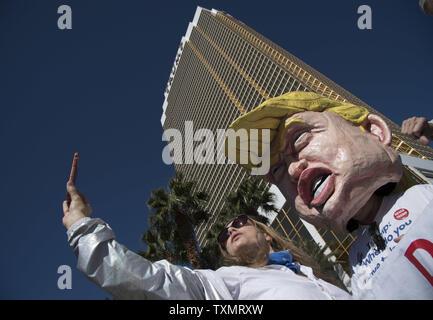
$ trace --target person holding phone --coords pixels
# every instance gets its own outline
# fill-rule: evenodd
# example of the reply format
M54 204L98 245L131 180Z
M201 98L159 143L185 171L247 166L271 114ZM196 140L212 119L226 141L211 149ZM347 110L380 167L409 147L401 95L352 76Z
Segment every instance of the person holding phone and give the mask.
M115 240L114 232L103 220L90 218L92 211L89 201L75 186L72 181L68 181L66 188L72 202L63 201L63 224L67 229L68 240L78 259L77 266L90 280L117 299L169 299L196 300L205 299L209 300L256 299L266 300L329 299L351 299L351 295L338 287L316 277L320 272L308 258L289 241L282 238L271 228L245 215L230 219L217 238L228 266L213 270L192 270L186 267L172 264L165 260L158 261L153 263L126 248Z
M420 179L414 178L409 167L403 165L399 154L392 146L392 133L385 120L361 105L355 105L343 99L330 98L314 92L302 91L292 91L265 101L233 121L229 128L235 131L270 130L272 139L263 139L258 135L253 135L239 143L227 143L226 155L235 162L252 171L253 166L261 165L251 161L243 163L241 158L254 159L255 151L251 146L260 144L268 146L269 169L263 176L264 180L275 185L300 218L320 228L345 234L351 233L357 239L350 245L349 260L351 271L351 287L353 296L358 299L433 299L433 278L430 271L433 266L433 185L420 183ZM430 132L416 130L415 134L419 136ZM413 122L408 129L418 128Z

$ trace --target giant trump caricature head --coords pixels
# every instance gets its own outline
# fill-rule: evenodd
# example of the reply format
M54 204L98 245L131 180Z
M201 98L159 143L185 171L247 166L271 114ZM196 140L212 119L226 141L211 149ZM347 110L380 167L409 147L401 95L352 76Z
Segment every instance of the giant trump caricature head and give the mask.
M391 147L391 132L384 120L376 115L370 114L366 108L348 103L332 100L311 92L290 92L278 97L269 99L253 110L241 116L228 127L235 132L243 128L249 132L253 129L270 129L269 141L264 141L261 135L249 136L249 143L246 148L240 148L238 143L229 145L226 137L226 155L234 161L239 163L239 152L253 153L248 146L253 145L254 138L259 145L268 144L267 156L270 162L268 173L263 174L266 180L276 185L284 196L293 203L301 218L317 226L328 228L343 232L347 230L347 226L350 220L365 221L374 217L380 203L374 196L375 191L386 184L400 181L402 169L398 154ZM256 162L248 161L240 164L249 169L254 169Z

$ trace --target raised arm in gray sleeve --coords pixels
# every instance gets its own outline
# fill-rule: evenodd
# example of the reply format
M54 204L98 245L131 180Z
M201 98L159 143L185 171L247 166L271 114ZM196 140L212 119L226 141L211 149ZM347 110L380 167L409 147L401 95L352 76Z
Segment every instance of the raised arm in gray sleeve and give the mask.
M171 264L167 261L163 260L153 263L126 248L114 240L114 232L105 222L100 219L83 218L71 226L67 232L69 243L78 259L77 267L82 272L93 282L117 299L202 299L209 298L204 289L210 285L202 275L187 268Z

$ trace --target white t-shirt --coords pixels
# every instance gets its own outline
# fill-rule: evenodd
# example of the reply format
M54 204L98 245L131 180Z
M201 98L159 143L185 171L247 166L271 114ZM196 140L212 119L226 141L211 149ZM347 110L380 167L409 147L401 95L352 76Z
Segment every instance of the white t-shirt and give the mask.
M259 268L252 268L240 266L223 267L216 270L216 276L224 283L224 287L228 290L231 299L240 300L253 300L257 299L262 300L313 300L317 299L324 300L331 299L329 300L351 299L350 295L341 289L314 276L311 268L300 265L300 270L305 276L298 275L285 266L277 265L269 265Z
M354 298L365 299L433 299L433 185L417 185L401 193L385 197L380 208L375 220L377 222L380 234L386 243L386 248L382 251L377 251L371 240L368 230L368 226L361 226L357 231L357 238L350 250L350 261L352 272L351 284ZM404 234L399 242L393 241Z

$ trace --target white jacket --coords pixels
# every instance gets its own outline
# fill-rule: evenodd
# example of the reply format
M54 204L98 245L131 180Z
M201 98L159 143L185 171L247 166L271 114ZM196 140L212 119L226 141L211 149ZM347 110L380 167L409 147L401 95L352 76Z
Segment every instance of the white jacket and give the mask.
M251 268L238 266L228 267L223 267L215 271L211 270L192 270L188 268L172 264L165 260L153 263L126 248L114 240L114 234L112 230L105 222L100 219L83 218L71 226L67 232L68 240L78 259L77 267L92 281L109 293L116 299L159 299L194 300L205 299L209 300L232 299L271 299L275 300L308 299L351 299L350 295L341 289L315 277L309 267L301 266L301 271L305 276L296 274L287 267L278 265L270 265L260 268Z

